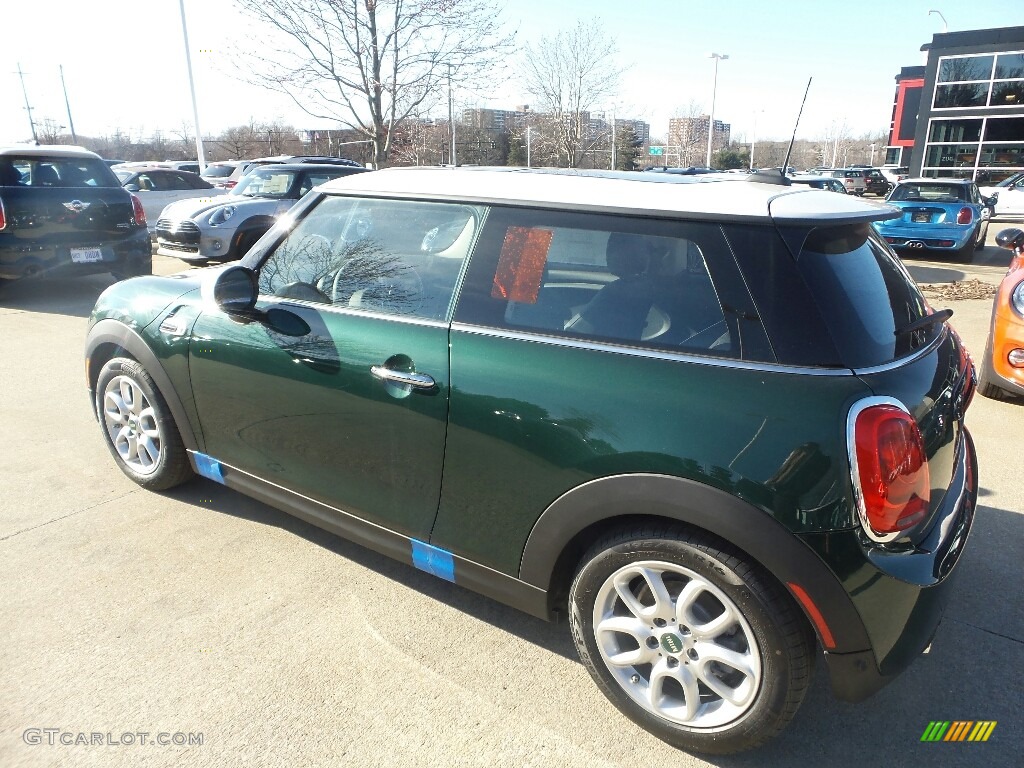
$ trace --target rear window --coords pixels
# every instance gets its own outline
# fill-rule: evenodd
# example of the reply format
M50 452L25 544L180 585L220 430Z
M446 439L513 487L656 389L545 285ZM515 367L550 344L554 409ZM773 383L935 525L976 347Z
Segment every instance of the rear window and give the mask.
M0 184L12 186L53 187L75 188L88 187L120 187L118 179L102 160L91 158L50 158L34 156L9 156L0 157Z
M813 229L805 240L798 262L798 266L845 365L854 368L866 368L885 364L898 359L931 342L941 331L941 324L934 324L909 333L902 330L928 313L924 298L903 265L884 244L869 224L838 226Z
M230 176L235 169L235 166L225 165L208 165L202 175L209 178L225 178Z
M964 202L969 200L968 189L964 184L918 183L904 183L896 187L891 194L889 199L895 201L926 202Z

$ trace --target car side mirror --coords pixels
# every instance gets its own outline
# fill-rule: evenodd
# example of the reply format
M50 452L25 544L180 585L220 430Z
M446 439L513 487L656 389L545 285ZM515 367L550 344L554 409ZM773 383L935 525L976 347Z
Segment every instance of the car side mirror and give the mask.
M996 237L996 243L998 247L1016 251L1024 247L1024 231L1017 228L1008 228L999 232Z
M124 186L125 189L131 192L140 192L140 185L133 183L129 183Z
M212 297L215 304L223 311L230 314L244 314L251 313L256 303L258 296L258 287L256 273L247 267L236 265L218 273L212 285Z
M992 195L983 198L984 204L988 207L994 207L998 201L998 193L993 193Z

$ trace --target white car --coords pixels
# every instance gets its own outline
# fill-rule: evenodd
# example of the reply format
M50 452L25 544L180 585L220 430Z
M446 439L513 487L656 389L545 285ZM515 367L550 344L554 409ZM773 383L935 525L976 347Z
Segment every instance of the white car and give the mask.
M985 186L979 187L983 196L999 195L994 208L994 217L1024 217L1024 171L1016 173L993 186Z
M139 166L126 164L112 169L124 188L137 195L141 202L146 216L148 228L151 234L155 233L156 223L163 209L169 204L185 199L208 199L226 194L227 190L214 187L198 175L168 167L155 165Z

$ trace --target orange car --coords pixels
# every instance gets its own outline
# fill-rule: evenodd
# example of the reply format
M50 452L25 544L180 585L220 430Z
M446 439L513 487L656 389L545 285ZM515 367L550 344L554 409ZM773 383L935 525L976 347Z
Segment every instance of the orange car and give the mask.
M998 245L1013 251L1014 255L1008 270L999 287L994 301L991 328L980 371L978 391L984 396L994 399L1007 399L1010 395L1024 396L1024 232L1016 227L999 232L996 239Z

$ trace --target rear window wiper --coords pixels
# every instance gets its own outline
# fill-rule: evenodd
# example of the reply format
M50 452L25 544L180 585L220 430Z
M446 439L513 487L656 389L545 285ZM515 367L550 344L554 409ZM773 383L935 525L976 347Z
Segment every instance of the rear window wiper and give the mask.
M947 321L954 313L952 309L943 309L921 317L894 331L894 335L898 337L907 334L920 330L927 327Z

